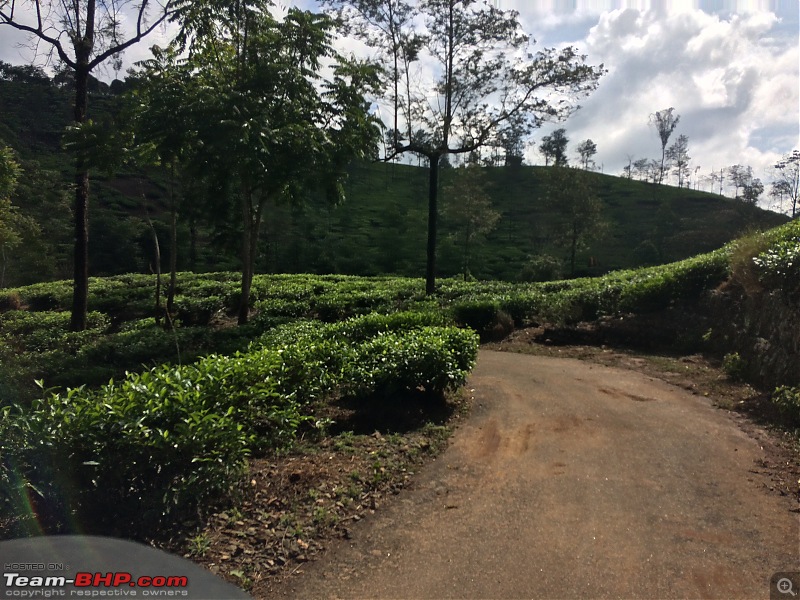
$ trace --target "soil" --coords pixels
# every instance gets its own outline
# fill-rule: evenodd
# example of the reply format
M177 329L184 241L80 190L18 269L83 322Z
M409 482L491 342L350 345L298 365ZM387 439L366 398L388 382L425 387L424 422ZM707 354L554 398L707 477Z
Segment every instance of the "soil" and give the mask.
M774 418L766 395L746 385L729 381L715 362L699 355L677 356L638 353L549 339L547 330L530 328L483 347L478 369L463 393L430 410L430 398L396 399L385 412L365 414L364 407L333 406L324 416L337 423L323 436L302 441L291 454L252 461L243 500L237 509L218 513L186 538L166 545L249 591L255 597L486 597L587 595L741 597L769 595L764 585L752 583L776 570L800 565L797 543L798 482L800 467L796 435L765 425ZM639 459L612 477L618 497L607 497L595 476L609 456L592 466L563 458L597 451L609 430L592 431L591 417L568 403L587 394L565 385L564 368L570 379L601 378L593 395L608 401L612 413L620 403L639 411L657 406L678 412L658 416L679 433L659 442L673 451L667 459L661 452L647 460L638 448L629 448ZM528 373L560 367L559 384L559 413L546 418L549 404L522 402L537 382L524 379ZM697 448L683 437L688 410L703 430L694 435L703 442L703 454L735 455L736 462L708 467L706 459L696 463ZM573 576L573 555L590 561L570 589L553 580L556 573ZM601 551L576 540L571 531L587 524L594 529L581 535L607 536ZM648 555L655 522L658 541L677 548L656 559ZM624 524L629 533L616 540L603 523L627 521L632 513L642 516ZM671 428L662 426L631 441L646 446ZM649 512L664 493L669 496L669 518ZM780 543L753 544L753 536L768 536L770 530ZM707 506L710 498L717 509L692 517L693 506ZM653 475L653 465L674 475L675 481ZM602 570L619 575L617 583L600 580ZM731 517L740 525L735 532L720 525ZM656 575L643 579L641 567L646 562ZM530 358L496 353L491 350L535 355ZM628 457L614 454L613 460L623 464ZM451 445L436 459L455 430ZM544 577L530 576L531 564ZM769 507L769 519L755 518ZM560 540L561 546L554 553L551 540ZM589 494L586 480L598 488ZM560 480L564 488L547 488Z

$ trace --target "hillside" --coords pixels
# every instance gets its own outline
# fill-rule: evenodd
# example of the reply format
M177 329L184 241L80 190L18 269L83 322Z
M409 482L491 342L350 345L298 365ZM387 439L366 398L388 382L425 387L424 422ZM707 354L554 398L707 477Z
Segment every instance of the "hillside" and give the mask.
M358 275L393 274L418 277L424 271L426 223L427 171L407 164L351 164L346 203L334 207L322 198L309 198L304 205L271 207L265 216L258 271L266 273L340 273ZM715 195L590 173L589 177L595 194L602 202L606 234L578 252L574 275L597 275L616 269L675 261L717 248L747 230L768 228L785 222L786 217ZM62 82L51 80L34 69L6 66L0 70L0 143L12 146L20 158L24 173L13 202L40 224L40 233L30 232L16 259L7 265L6 283L14 286L70 276L69 158L59 147L60 133L69 121L69 96ZM472 253L469 271L479 279L517 280L525 276L528 260L546 254L561 262L561 272L552 275L571 275L565 265L567 253L555 229L557 216L545 201L547 168L526 166L484 168L493 208L502 215L497 226ZM152 236L144 217L150 213L161 241L164 269L168 263L166 210L169 187L167 175L153 168L145 172L129 169L111 177L95 175L92 185L90 261L93 276L151 271L153 258ZM238 237L235 229L216 214L190 221L183 213L179 231L178 269L201 271L238 269ZM439 243L439 275L452 277L461 271L461 253L452 224L442 215ZM90 106L94 120L110 119L125 84L118 81L109 86L95 81ZM458 174L457 169L442 169L442 212L453 201L444 191ZM194 196L187 205L196 205Z

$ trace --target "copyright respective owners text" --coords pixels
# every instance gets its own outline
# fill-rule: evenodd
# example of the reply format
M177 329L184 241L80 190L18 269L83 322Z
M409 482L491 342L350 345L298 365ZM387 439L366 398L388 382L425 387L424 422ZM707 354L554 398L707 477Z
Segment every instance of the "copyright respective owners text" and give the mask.
M770 580L770 600L792 600L790 599L800 600L800 571L785 571L775 573Z

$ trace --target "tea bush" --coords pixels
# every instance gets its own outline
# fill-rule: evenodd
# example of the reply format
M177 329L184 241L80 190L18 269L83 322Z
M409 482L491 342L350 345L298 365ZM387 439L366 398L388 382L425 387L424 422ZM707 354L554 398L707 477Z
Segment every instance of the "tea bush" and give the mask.
M420 387L437 394L463 383L475 360L478 346L475 334L452 327L430 326L441 321L441 316L431 313L399 313L392 315L370 315L334 324L306 321L282 325L251 344L247 351L229 356L211 355L185 366L161 365L141 373L130 373L95 390L82 387L37 398L28 409L5 407L1 427L0 498L15 515L23 510L26 498L35 497L38 509L56 531L74 517L84 523L92 522L105 531L118 526L128 534L141 533L212 505L215 500L230 494L244 470L246 458L253 449L260 451L288 446L303 423L311 421L310 406L316 400L338 394L355 393L376 398L378 393ZM142 326L135 326L127 334L147 332Z
M790 424L795 425L800 424L800 387L783 386L776 389L772 396L772 401L778 408L782 415Z

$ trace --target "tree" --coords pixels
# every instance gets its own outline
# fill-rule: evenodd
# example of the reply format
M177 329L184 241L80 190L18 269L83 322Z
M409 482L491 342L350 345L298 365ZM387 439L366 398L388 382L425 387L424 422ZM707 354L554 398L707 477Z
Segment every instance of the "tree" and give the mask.
M623 169L622 173L622 177L629 179L632 179L633 169L634 157L628 153L626 156L628 163Z
M504 158L505 166L521 166L524 160L525 138L526 133L524 123L519 123L515 124L512 119L507 128L500 135L500 142L504 151Z
M760 179L756 178L751 178L743 187L743 191L742 198L746 203L754 205L757 204L759 198L765 189Z
M194 138L186 108L185 91L190 88L190 72L180 67L180 62L174 48L162 49L156 46L152 48L153 58L139 64L140 71L130 76L131 124L135 139L135 146L140 159L148 163L156 162L166 170L169 178L170 234L170 280L167 296L167 313L172 314L174 307L174 299L177 282L177 237L178 201L177 180L184 172L186 158L189 154Z
M468 281L471 253L475 245L481 238L494 229L501 216L498 212L492 209L491 200L487 192L481 167L475 165L471 165L457 170L455 182L444 188L445 208L445 216L451 221L457 232L454 236L462 251L462 272L464 281Z
M173 68L187 70L185 74L173 77L182 96L181 118L170 121L177 129L186 128L191 139L186 160L193 176L205 183L214 219L237 213L241 234L242 281L237 320L246 324L260 231L267 204L296 201L323 186L333 200L343 197L344 167L354 158L369 155L381 136L374 119L367 112L366 94L377 90L376 71L358 62L345 60L332 49L332 22L328 17L292 8L282 20L272 17L264 0L230 0L226 11L197 2L178 39L177 53L188 49L189 59ZM333 78L327 81L320 76L325 60L332 70Z
M550 159L552 160L553 166L562 167L568 166L568 162L566 150L569 141L565 134L565 129L561 128L554 131L551 135L543 136L539 149L542 154L545 158L545 166L549 166Z
M800 151L794 150L782 158L775 166L777 173L777 177L773 183L773 195L777 195L781 198L788 198L791 206L791 216L794 220L798 215L798 199L800 196Z
M554 167L549 171L547 185L547 203L558 215L559 219L556 231L556 242L567 248L571 277L575 274L577 252L586 246L588 242L601 236L606 228L606 224L602 217L603 205L595 194L589 175L578 169L567 167Z
M343 22L360 24L355 33L373 48L379 44L400 59L386 61L389 80L402 80L403 102L391 102L396 93L389 91L390 109L395 111L388 120L397 124L398 138L385 160L407 152L427 158L429 172L426 294L435 291L438 205L438 179L440 159L447 154L470 154L483 147L498 147L503 134L513 127L521 127L527 135L545 119L562 119L575 109L573 100L594 90L603 68L588 66L574 48L545 49L533 54L531 38L520 29L517 12L501 10L479 0L406 0L395 3L418 17L402 23L395 21L399 28L390 36L385 0L327 0ZM423 65L434 72L432 80L420 84L416 79L416 65ZM411 133L419 129L426 132L423 142L413 139Z
M597 146L591 139L587 139L579 144L577 147L577 151L580 157L582 166L584 170L588 170L595 165L593 157L597 152Z
M658 180L658 184L662 184L665 168L666 154L666 150L669 139L680 119L679 115L673 114L675 108L671 107L656 112L650 116L650 122L655 126L660 139L662 151L661 163Z
M109 60L118 65L120 54L146 36L173 14L173 0L74 0L69 2L52 0L0 0L0 25L4 24L28 34L38 42L42 42L48 46L48 61L55 56L73 76L74 93L73 118L78 126L87 122L89 75L95 68ZM74 331L85 330L87 324L88 294L88 242L89 168L78 157L75 168L75 200L74 209L75 231L73 296L70 328ZM133 34L126 39L122 30L123 17L133 14Z
M646 181L649 177L649 159L645 158L636 159L633 163L633 172L635 172L637 177L640 181Z
M750 180L752 180L752 168L737 164L728 167L725 174L730 182L734 185L735 191L734 198L739 199L739 190L745 187Z
M14 191L20 172L20 168L14 157L12 150L7 147L0 146L0 290L5 286L5 279L9 253L22 243L24 230L31 228L36 229L36 225L33 220L21 214L16 207L11 204L11 196Z
M682 188L688 182L690 175L689 165L690 157L688 154L688 137L682 133L667 151L667 159L674 169L678 179L678 186Z

